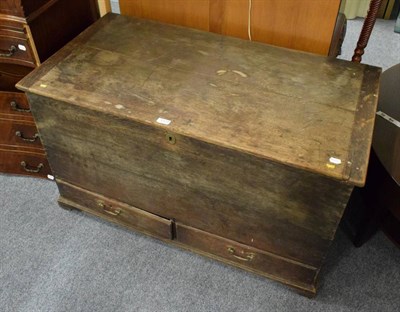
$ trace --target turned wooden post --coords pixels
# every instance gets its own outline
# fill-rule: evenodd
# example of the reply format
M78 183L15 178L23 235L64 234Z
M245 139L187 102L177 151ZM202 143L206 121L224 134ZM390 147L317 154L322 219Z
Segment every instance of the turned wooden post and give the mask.
M375 23L378 10L380 6L382 0L371 0L369 9L363 25L357 45L356 49L354 50L354 54L352 58L353 63L354 62L361 62L362 56L364 54L364 50L367 45L373 28Z

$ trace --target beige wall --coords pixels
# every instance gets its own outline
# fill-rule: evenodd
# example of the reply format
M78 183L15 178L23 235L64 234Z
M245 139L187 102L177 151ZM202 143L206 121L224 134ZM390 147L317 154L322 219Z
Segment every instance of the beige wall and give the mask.
M344 6L344 12L343 12L346 16L347 19L353 19L357 17L365 17L367 14L369 8L370 0L346 0Z
M102 16L106 14L106 13L111 11L110 0L98 0L99 9L100 13L100 16Z

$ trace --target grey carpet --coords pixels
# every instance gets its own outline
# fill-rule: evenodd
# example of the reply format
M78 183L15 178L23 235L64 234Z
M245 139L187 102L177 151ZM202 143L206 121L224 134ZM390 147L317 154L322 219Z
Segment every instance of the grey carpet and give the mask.
M242 271L167 245L156 240L134 233L79 212L62 210L56 203L58 192L54 182L37 179L0 175L0 312L69 311L215 311L361 311L400 311L400 251L380 232L363 247L356 249L339 229L322 272L319 292L316 298L311 300L297 294L279 283ZM379 36L379 40L388 47L381 53L369 48L363 62L388 67L398 62L398 51L392 49L395 43L385 41ZM346 41L356 37L359 20L349 22L349 31ZM381 35L391 38L393 29L389 22L382 22ZM343 56L351 55L351 51L344 51ZM350 43L349 50L354 49L355 44ZM393 40L400 40L400 36L396 34ZM374 36L369 47L373 47Z
M400 34L394 32L395 20L388 20L378 19L373 30L368 44L365 50L365 53L362 58L362 63L368 64L381 67L385 70L399 63L400 63ZM342 48L342 54L339 58L347 60L351 60L354 50L355 49L364 20L360 18L352 20L349 20L347 32Z
M2 191L0 217L0 244L1 248L0 263L0 306L2 311L211 311L393 311L400 306L399 290L400 286L400 251L380 233L360 249L356 249L341 231L337 235L323 271L319 295L314 299L310 300L277 283L181 250L158 241L123 229L82 213L65 211L57 206L58 191L55 183L50 181L0 175L0 183Z

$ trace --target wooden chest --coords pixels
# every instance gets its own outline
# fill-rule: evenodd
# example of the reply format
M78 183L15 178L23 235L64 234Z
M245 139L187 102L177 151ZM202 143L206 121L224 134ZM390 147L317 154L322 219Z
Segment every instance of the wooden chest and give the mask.
M27 93L61 195L59 201L61 205L76 208L162 239L168 242L230 264L281 281L309 295L316 293L316 279L354 185L364 185L378 93L380 69L180 27L110 14L95 24L19 83L18 87Z

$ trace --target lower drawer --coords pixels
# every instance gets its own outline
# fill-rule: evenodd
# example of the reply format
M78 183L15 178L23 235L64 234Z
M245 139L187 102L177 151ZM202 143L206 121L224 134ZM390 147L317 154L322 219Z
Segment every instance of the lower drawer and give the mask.
M315 285L318 269L274 254L259 250L237 242L214 235L191 227L176 223L176 241L184 245L188 248L210 257L230 264L271 278L297 288L309 294L315 294L316 290L316 285Z
M27 101L26 95L24 93L14 92L6 92L0 91L0 113L14 115L21 119L23 118L33 120L33 118L31 114L29 105Z
M30 72L32 71L32 68L30 67L18 65L15 64L3 63L0 62L0 90L9 91L18 91L15 87L16 83L20 81L23 78Z
M73 185L59 179L57 179L57 183L61 196L59 200L60 205L75 208L95 215L121 225L126 226L150 235L165 239L172 239L172 221L168 219L152 214L131 206L105 197Z
M36 126L33 121L8 119L0 117L0 144L21 146L33 148L43 148L39 136Z
M27 151L19 150L19 151L3 149L0 146L0 172L5 173L27 175L35 176L40 177L47 177L51 172L46 156L42 153L36 153L31 151Z

